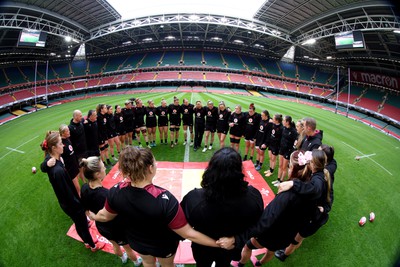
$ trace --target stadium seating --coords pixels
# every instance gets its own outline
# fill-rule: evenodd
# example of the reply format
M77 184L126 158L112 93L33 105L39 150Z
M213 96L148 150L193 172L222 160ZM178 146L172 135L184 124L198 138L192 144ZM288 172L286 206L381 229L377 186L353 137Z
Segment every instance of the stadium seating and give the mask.
M94 59L90 59L88 62L88 70L89 70L88 74L94 74L101 73L102 69L102 68L106 62L107 59L105 58L96 58Z
M212 52L203 52L204 58L205 61L207 66L212 67L226 68L225 67L225 66L220 53Z
M110 57L108 61L106 66L105 67L103 72L109 72L116 71L120 69L122 69L124 63L127 59L128 56L126 55L122 55L120 56L116 56Z
M74 77L82 76L86 75L87 64L85 60L75 60L71 62L71 67L74 74Z
M199 71L196 72L192 71L184 71L182 72L181 73L181 79L184 80L203 80L203 73Z
M144 72L136 74L136 75L134 79L135 80L141 81L150 80L154 80L155 74L156 73L150 72Z
M244 55L242 55L240 56L244 63L247 67L247 70L250 71L262 72L262 68L256 59L252 57Z
M136 69L143 58L144 58L145 54L141 53L137 53L129 56L125 62L123 68L122 66L121 70L126 69Z
M163 53L161 52L154 52L152 53L147 53L143 59L142 59L140 68L155 67L159 64L158 63L162 58Z
M247 84L251 83L248 77L248 76L240 74L230 74L229 77L230 81L233 82L243 83Z
M65 63L58 63L56 64L50 64L50 68L53 71L53 75L54 79L58 77L59 78L66 78L71 77L70 71L68 65ZM50 69L49 71L50 74ZM49 76L50 78L50 75Z
M162 60L162 64L161 62L160 66L178 66L180 65L180 61L182 57L182 53L180 50L179 52L175 51L171 51L169 52L165 52L163 57Z
M201 66L202 64L202 55L200 51L184 51L184 55L183 59L185 67L186 66Z
M217 81L227 81L225 82L229 81L228 77L225 73L211 72L207 72L205 76L206 76L206 80Z
M230 69L246 70L244 66L243 67L243 63L240 58L237 54L222 54L224 59L227 64L227 67Z
M0 95L0 106L6 105L6 104L14 102L16 100L9 94L2 94L4 95Z
M259 61L261 65L269 74L276 75L280 77L281 75L278 67L277 66L275 61L266 59L259 59Z
M27 82L24 78L23 76L18 69L19 68L13 67L8 68L4 69L9 80L10 80L11 84L16 84L25 83Z
M295 79L296 77L296 65L293 64L280 61L281 62L277 62L278 65L283 73L284 77L292 78Z
M26 89L25 90L21 90L16 92L13 92L13 96L14 96L16 100L22 100L34 97L34 93L30 90Z
M33 66L23 66L19 67L20 70L23 74L29 81L30 82L34 82L35 80L35 67ZM37 80L43 80L44 77L45 79L45 72L43 79L38 72L36 79ZM23 81L26 82L28 81Z
M157 74L156 80L177 80L178 78L178 72L162 71L164 72L159 72L158 76Z
M298 78L301 80L311 81L315 74L315 69L311 67L303 65L296 65L296 66L298 73ZM327 81L321 81L321 83L325 83ZM316 80L313 81L317 82Z

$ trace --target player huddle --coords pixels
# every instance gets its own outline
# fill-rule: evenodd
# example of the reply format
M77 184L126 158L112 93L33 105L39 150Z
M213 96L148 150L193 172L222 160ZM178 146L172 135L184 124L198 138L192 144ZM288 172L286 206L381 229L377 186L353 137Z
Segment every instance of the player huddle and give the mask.
M217 109L210 100L204 108L199 100L192 106L185 98L182 105L175 96L174 103L168 105L164 99L157 108L151 100L146 108L140 99L127 100L123 109L117 105L114 112L111 106L99 104L96 110L89 110L87 118L83 120L81 111L75 110L69 126L61 125L59 131L49 131L41 145L47 156L41 166L42 171L47 173L60 205L64 212L74 221L77 232L87 247L95 251L105 246L90 236L86 214L95 221L99 232L113 244L114 251L124 263L130 258L135 265L154 266L156 257L163 267L173 266L173 260L181 237L192 241L193 256L198 266L211 266L213 261L218 266L228 266L234 260L242 267L250 258L252 249L264 247L268 249L263 258L253 264L260 266L272 259L274 255L282 261L301 245L302 240L314 233L328 221L333 199L333 188L334 174L337 167L332 146L322 145L322 131L316 129L316 121L312 118L304 118L295 125L290 116L275 115L271 118L267 109L257 114L254 104L250 104L248 111L243 112L239 104L231 112L221 100ZM202 147L203 137L205 133L203 153L213 148L214 133L217 132L221 148L213 155L203 176L200 189L194 189L185 196L181 203L167 190L151 183L157 171L156 162L150 148L156 145L156 127L158 126L162 144L168 144L168 124L170 132L170 147L177 145L181 123L185 131L185 145L194 145L194 151ZM274 183L279 188L277 197L264 209L260 192L245 181L242 169L242 158L238 152L240 141L243 137L246 143L243 160L252 159L256 150L256 169L260 170L264 160L264 152L268 150L270 168L266 173L267 178L274 173L276 158L279 157L278 179ZM125 179L108 190L102 187L102 181L106 175L105 161L114 156L114 143L119 154L119 169ZM146 148L132 146L133 139L140 140L140 132L146 141ZM80 189L77 181L79 173L88 181ZM224 147L225 138L229 133L231 148Z

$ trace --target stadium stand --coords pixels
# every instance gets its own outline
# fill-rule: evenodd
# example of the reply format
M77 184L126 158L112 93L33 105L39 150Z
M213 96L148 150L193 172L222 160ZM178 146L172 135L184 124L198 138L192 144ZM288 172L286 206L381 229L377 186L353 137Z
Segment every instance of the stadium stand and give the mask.
M201 66L202 64L202 55L200 51L184 51L183 53L183 57L184 65L189 66Z
M154 52L152 53L147 53L144 57L141 62L140 68L155 67L157 66L159 61L162 59L163 53L164 52Z
M229 81L228 77L225 73L211 72L207 72L205 76L206 76L206 80L210 80L215 81L213 80L222 81Z
M165 52L163 56L162 63L161 62L160 66L176 66L180 65L180 61L182 57L182 53L180 50L179 52L175 51L171 51L169 52Z
M203 80L203 73L198 71L197 72L191 71L184 71L182 72L181 73L181 79L184 80Z
M87 64L85 60L75 60L71 62L71 67L73 72L74 77L82 76L86 75Z
M224 59L227 64L227 67L230 69L237 69L241 70L242 68L244 71L245 67L244 68L243 63L239 56L236 54L220 54L222 55Z
M280 77L281 75L278 68L277 67L276 62L271 60L265 59L259 59L259 61L261 65L266 71L266 72L270 74L279 76Z
M281 68L279 69L283 72L283 76L286 77L295 79L296 77L296 65L290 63L284 62L280 61L282 62L277 62L277 65Z
M93 58L95 59L91 59L88 61L87 68L85 71L85 73L87 69L88 70L88 74L95 74L100 73L102 68L104 65L106 61L106 59L104 58Z
M225 68L225 66L220 53L210 52L203 52L204 59L206 63L206 65L212 67L216 67Z
M243 55L240 56L240 57L244 63L245 67L248 71L252 71L261 72L262 70L262 69L258 62L255 58L249 56Z
M26 81L23 77L17 67L11 67L9 68L4 69L6 73L6 77L9 79L11 84L17 84L26 83Z
M68 67L65 63L58 63L56 64L50 64L50 66L53 72L53 75L54 79L59 78L66 78L71 77L71 75L70 71ZM49 76L50 78L50 75Z
M122 70L125 69L134 69L138 68L138 65L144 57L145 54L141 53L136 53L129 56L124 63L124 67L123 65Z

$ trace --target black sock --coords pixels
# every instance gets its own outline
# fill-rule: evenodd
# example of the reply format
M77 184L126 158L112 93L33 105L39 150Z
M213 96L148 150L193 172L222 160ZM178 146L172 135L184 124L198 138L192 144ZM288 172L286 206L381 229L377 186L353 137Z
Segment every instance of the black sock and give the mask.
M161 138L161 144L163 144L163 140Z
M149 144L149 142L146 142L147 147Z
M258 160L256 160L256 164L259 165L260 163L260 161Z
M270 168L270 172L273 173L274 169L272 168Z
M238 262L238 267L244 267L245 265L245 264Z
M173 141L171 141L171 146L173 143Z
M262 167L263 163L261 163L263 162L259 163L259 166Z
M110 156L114 158L114 155L112 155Z
M165 140L165 144L169 143L168 142L166 138Z
M253 160L253 157L251 155L250 160Z
M210 146L213 146L213 143L210 143Z
M243 158L243 161L246 161L247 160L247 156L246 154Z
M138 142L139 147L141 144L141 142Z
M178 143L178 139L175 139L175 143Z

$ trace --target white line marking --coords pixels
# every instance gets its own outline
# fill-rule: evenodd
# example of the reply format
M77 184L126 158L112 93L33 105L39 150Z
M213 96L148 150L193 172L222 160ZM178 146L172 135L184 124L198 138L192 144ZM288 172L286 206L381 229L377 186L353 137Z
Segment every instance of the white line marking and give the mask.
M6 147L6 149L16 152L23 154L26 152L19 150L8 147Z
M376 155L375 153L372 154L360 156L358 156L359 159L364 158L370 157Z
M380 164L371 158L369 157L367 157L368 159L372 161L379 166L388 173L393 176L393 174ZM359 153L364 156L366 155L357 149L346 143L342 141L342 143L346 145Z
M184 161L185 162L189 162L190 146L190 140L192 140L193 136L190 135L190 127L187 127L187 136L191 138L188 138L185 148ZM193 91L191 94L191 98L190 103L192 103L193 99Z
M27 141L15 148L16 149L17 149L26 144L30 142L39 137L40 136L35 136L35 137ZM12 152L14 151L10 151L4 155L0 158L0 160L2 159Z

